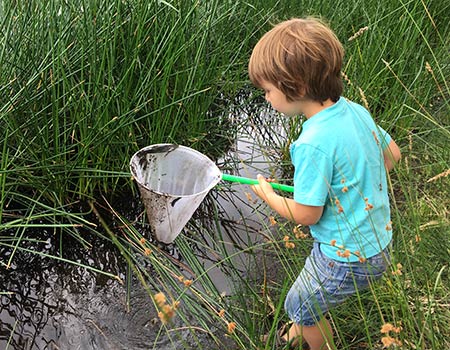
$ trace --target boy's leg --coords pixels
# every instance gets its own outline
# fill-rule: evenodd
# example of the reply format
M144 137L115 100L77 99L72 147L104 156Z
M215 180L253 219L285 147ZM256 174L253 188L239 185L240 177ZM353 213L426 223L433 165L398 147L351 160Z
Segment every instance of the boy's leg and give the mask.
M302 330L304 338L308 344L311 350L319 350L332 349L333 339L333 334L331 326L328 320L324 316L316 325L312 326L304 326ZM326 347L328 343L329 347Z
M328 320L324 316L318 323L312 326L301 326L294 323L284 337L284 339L288 342L294 339L298 339L303 338L308 344L310 350L319 350L332 349L333 340L333 334L331 326ZM293 341L292 345L296 346L297 345L295 341ZM327 344L331 346L327 348Z

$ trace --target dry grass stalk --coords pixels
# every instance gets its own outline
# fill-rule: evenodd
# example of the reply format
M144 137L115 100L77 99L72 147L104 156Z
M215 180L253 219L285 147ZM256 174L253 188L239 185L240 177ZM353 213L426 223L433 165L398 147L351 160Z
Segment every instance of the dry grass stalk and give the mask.
M427 180L428 183L431 182L438 180L439 178L446 177L450 175L450 169L447 170Z
M341 74L341 75L348 85L351 86L352 84L351 80L350 79L346 73L342 71Z
M367 99L363 90L359 87L358 88L364 107L368 110L370 110L369 107L369 105Z
M348 41L350 41L354 40L360 36L366 31L370 28L367 26L361 28L349 38Z

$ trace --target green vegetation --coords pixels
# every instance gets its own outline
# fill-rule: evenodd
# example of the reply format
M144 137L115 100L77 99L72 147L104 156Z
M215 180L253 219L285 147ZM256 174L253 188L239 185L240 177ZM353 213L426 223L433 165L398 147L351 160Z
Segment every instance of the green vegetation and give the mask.
M450 46L450 2L429 0L326 1L249 1L75 0L24 1L0 1L0 248L10 253L0 257L0 270L11 266L16 254L29 253L64 261L64 237L71 235L86 249L90 249L89 237L111 241L125 258L128 267L147 289L150 303L169 321L161 326L159 337L181 338L179 329L172 327L171 312L195 335L207 333L220 348L251 349L274 349L274 344L261 345L260 335L275 332L278 323L287 321L283 311L284 296L303 263L312 240L296 232L291 224L280 222L273 227L262 214L263 238L244 248L229 250L232 245L219 225L219 208L213 199L207 199L215 225L188 224L189 233L177 238L176 245L184 259L182 265L167 256L157 245L149 241L111 205L108 209L122 225L112 227L97 201L108 202L115 194L135 190L128 169L129 156L149 143L172 142L191 146L215 158L228 148L239 125L227 116L236 103L248 105L249 119L258 114L258 98L247 80L246 67L252 46L273 23L295 16L315 15L325 17L347 49L344 73L347 97L367 106L378 123L390 132L402 149L403 161L390 177L395 240L393 265L383 282L356 297L330 315L337 334L336 349L382 349L382 326L389 323L396 327L388 333L406 349L450 349L449 272L450 250L449 186L450 152L450 62L447 51ZM221 259L214 267L226 270L236 294L225 296L214 286L206 269L194 253L193 245ZM50 255L28 248L37 241L31 232L39 227L62 237L58 255ZM289 127L286 138L274 132L275 144L264 144L269 159L274 148L284 160L290 143L301 128L295 121L281 122ZM234 259L244 255L251 260L256 271L243 274ZM74 261L70 262L117 279L107 271ZM90 213L98 214L99 226L91 225ZM168 300L155 299L156 291L162 291ZM296 247L286 249L285 235ZM78 203L92 203L76 211ZM198 341L196 348L211 348ZM80 227L92 234L83 236Z

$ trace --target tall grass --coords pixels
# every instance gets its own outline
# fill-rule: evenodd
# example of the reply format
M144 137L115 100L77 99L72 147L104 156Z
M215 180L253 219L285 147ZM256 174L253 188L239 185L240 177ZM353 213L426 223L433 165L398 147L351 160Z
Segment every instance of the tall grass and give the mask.
M236 84L240 79L247 52L247 38L251 36L251 27L240 25L249 17L258 26L258 12L248 5L209 1L205 3L184 1L172 3L157 1L77 1L68 3L63 1L62 0L3 3L1 12L0 67L2 140L8 134L8 147L16 154L14 176L24 176L23 187L38 189L51 201L90 196L99 189L110 193L128 177L128 163L130 155L140 147L150 143L173 142L189 144L203 150L211 143L210 136L217 132L211 129L224 121L219 118L225 107L213 116L206 115L222 96L233 96Z
M181 235L175 243L184 261L176 261L112 207L108 208L122 224L111 226L98 209L99 192L109 194L129 188L128 159L140 147L151 143L174 142L192 146L210 154L219 154L231 128L226 117L228 106L242 87L253 92L249 100L237 99L240 103L260 103L246 79L246 65L252 45L274 22L296 16L319 15L328 20L347 50L344 74L346 96L367 106L378 123L390 132L401 147L404 158L390 178L394 233L393 266L383 281L330 314L336 334L336 349L382 349L381 339L388 335L401 342L404 349L449 349L449 266L450 255L449 224L450 190L448 184L450 119L449 4L437 1L287 1L122 1L90 0L69 2L55 1L0 2L0 127L2 154L0 162L0 230L14 233L0 236L0 245L10 248L9 260L0 261L5 268L32 240L28 230L38 223L60 235L73 234L82 245L90 245L78 232L80 225L113 242L146 290L155 309L162 312L160 337L168 337L176 343L186 328L192 335L207 334L219 348L274 349L274 343L261 344L260 335L267 333L274 335L279 323L287 321L283 311L284 296L300 270L311 243L309 236L294 231L293 225L280 221L273 227L267 218L274 214L261 215L261 238L246 246L230 240L219 223L222 213L215 200L207 202L213 222L205 223L196 216L186 229L198 235ZM287 127L287 137L274 131L272 141L260 145L272 160L274 146L281 160L287 160L287 149L302 126L280 119ZM214 284L196 253L197 249L218 258L212 267L226 271L234 294L225 296ZM91 200L91 210L99 216L100 227L94 228L82 213L73 213L70 206L78 199ZM254 266L243 273L235 258L246 255ZM251 106L249 120L257 119L260 108ZM386 323L398 328L385 334L380 331ZM158 302L157 290L165 294L166 303ZM171 310L184 326L174 326ZM294 249L287 248L284 236L296 245ZM206 347L199 339L196 347Z

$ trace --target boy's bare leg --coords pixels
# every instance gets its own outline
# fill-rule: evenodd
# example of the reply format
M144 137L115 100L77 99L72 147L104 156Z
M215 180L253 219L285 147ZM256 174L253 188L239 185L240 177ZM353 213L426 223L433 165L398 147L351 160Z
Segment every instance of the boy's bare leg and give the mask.
M304 340L308 343L310 350L323 350L328 349L327 344L329 344L331 349L333 335L331 326L328 320L324 316L316 325L310 326L301 326L294 323L284 337L286 341L293 339L298 338L302 336ZM297 346L295 340L292 345Z

